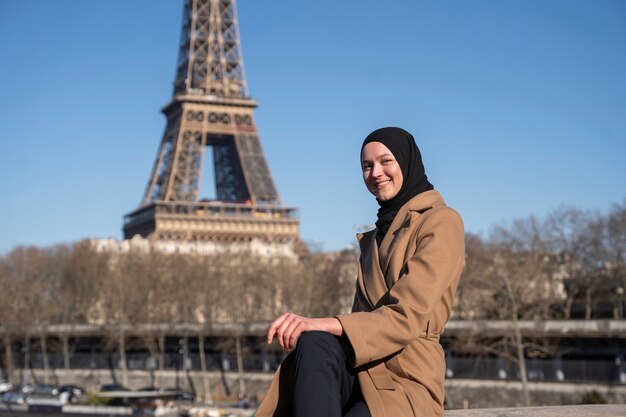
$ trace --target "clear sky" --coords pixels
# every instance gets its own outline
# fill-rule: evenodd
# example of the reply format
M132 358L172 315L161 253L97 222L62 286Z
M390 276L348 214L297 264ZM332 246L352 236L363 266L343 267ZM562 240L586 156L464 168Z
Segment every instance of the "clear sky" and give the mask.
M299 208L302 239L328 251L351 245L360 226L374 223L377 205L362 185L358 154L363 137L380 126L397 125L413 133L422 152L427 175L449 204L460 212L469 232L487 233L491 226L533 214L540 217L563 204L603 211L626 198L626 2L619 0L484 1L346 0L239 0L238 8L243 57L251 96L261 103L255 117L270 168L284 203ZM49 245L88 238L121 238L122 216L139 205L166 122L159 109L171 99L182 17L182 0L38 0L34 1L0 0L0 254L19 244ZM210 197L214 191L205 186L203 194Z

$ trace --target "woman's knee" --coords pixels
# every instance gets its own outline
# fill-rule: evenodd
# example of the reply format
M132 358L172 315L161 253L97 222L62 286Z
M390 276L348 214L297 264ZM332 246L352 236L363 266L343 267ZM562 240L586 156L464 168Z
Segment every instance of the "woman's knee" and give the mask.
M320 331L311 331L309 332L305 332L300 335L297 342L296 349L301 354L312 354L318 357L331 355L332 356L343 355L343 349L336 336L326 332Z
M303 392L318 393L325 393L324 398L334 398L343 408L347 403L351 395L354 377L350 372L345 353L339 338L326 332L313 331L301 334L295 349L295 380L299 399L309 396Z

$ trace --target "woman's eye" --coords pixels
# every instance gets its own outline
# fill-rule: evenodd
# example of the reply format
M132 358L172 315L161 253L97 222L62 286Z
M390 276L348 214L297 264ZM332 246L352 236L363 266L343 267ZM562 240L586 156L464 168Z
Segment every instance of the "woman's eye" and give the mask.
M381 164L386 165L390 163L394 161L391 159L386 159L381 162L383 163Z

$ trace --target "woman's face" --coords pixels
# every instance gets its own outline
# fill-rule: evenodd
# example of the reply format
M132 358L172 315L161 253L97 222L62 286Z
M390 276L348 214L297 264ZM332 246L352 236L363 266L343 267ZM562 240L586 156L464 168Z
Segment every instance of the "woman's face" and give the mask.
M361 162L364 182L368 190L380 201L386 201L391 199L396 196L402 187L403 177L401 169L393 154L386 146L379 142L369 142L363 148L361 158Z

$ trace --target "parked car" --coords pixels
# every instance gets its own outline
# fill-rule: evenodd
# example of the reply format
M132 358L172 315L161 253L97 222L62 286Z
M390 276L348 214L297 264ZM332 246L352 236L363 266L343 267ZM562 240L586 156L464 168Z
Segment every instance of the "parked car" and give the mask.
M130 391L130 389L120 384L105 384L101 386L100 391L102 392L123 391Z
M33 392L34 388L35 387L27 383L20 383L15 387L15 391L23 394L27 395Z
M167 388L163 389L164 392L171 393L175 394L177 399L179 400L188 401L193 401L194 397L192 393L185 391L184 391L179 388L173 387L169 387L171 388Z
M137 389L137 391L144 392L157 392L161 390L158 387L154 386L147 386L145 387L144 387Z
M59 393L59 389L55 386L54 386L50 384L40 383L35 385L34 389L32 390L31 394L35 396L57 396Z
M59 395L66 393L68 394L68 401L72 403L76 403L79 399L85 395L85 389L80 386L69 384L59 386L58 391L59 389Z
M2 394L2 402L6 404L24 404L26 403L26 399L25 395L20 392L14 391L7 391Z
M4 380L0 380L0 394L9 391L13 389L12 384Z

